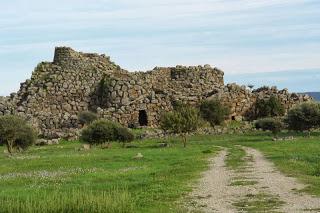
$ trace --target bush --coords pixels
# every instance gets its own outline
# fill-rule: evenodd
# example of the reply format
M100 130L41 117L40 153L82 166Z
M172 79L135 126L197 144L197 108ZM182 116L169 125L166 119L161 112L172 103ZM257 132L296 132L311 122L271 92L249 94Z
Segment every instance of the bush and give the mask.
M83 130L80 138L81 140L90 144L102 144L107 142L114 141L116 137L116 131L115 133L116 126L115 128L116 124L112 122L104 120L96 120Z
M203 119L209 122L211 126L218 125L222 124L227 117L229 116L230 112L230 108L223 105L217 100L207 100L203 102L202 102L200 106L200 112Z
M263 118L265 119L261 119L255 122L255 128L258 129L263 129L261 130L266 131L268 130L270 131L275 135L282 131L284 125L283 124L281 121L273 118Z
M126 128L116 123L110 121L102 120L96 120L88 126L83 130L81 135L80 140L86 142L90 144L102 144L108 142L115 141L126 142L130 142L134 139L134 135Z
M85 125L87 125L98 119L97 113L96 115L95 113L88 111L84 111L86 112L80 112L78 116L78 121L79 119L80 124Z
M264 99L257 99L256 103L255 104L255 117L258 118L271 117L282 116L285 114L285 110L284 107L277 97L273 96L270 97L270 98L266 100Z
M285 120L290 130L301 131L309 130L313 128L319 127L320 123L320 105L317 103L310 102L312 103L304 103L297 106L289 110L288 114Z
M123 146L126 143L132 142L134 139L134 135L128 128L122 127L118 127L116 130L116 137L118 141L123 142Z
M17 150L19 151L27 149L30 146L35 142L36 138L36 134L32 127L29 126L26 121L21 118L17 116L11 115L6 115L4 116L0 116L0 141L7 146L8 152L11 153Z
M171 132L171 133L180 134L183 136L183 142L185 148L187 141L186 134L194 131L198 129L199 125L201 124L201 120L199 115L199 111L195 108L185 105L182 104L178 106L171 112L168 112L163 114L160 120L160 125L163 130Z

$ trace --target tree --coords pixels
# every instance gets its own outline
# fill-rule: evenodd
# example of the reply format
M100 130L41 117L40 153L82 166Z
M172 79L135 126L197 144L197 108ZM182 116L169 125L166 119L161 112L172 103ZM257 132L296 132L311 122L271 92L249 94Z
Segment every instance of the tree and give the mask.
M304 103L297 106L289 110L288 114L285 120L290 130L299 131L304 131L309 130L312 128L319 127L320 125L320 105L317 103L311 102L309 103Z
M257 99L256 103L255 104L255 114L256 118L273 117L279 116L283 116L285 114L285 110L283 105L276 96L272 95L269 99Z
M184 147L186 147L187 141L187 133L189 133L197 130L200 124L201 124L201 120L199 115L199 111L197 109L187 105L179 104L173 111L169 112L163 114L160 121L160 125L163 130L176 134L178 134L182 136L183 142Z
M255 85L251 84L246 85L252 90L254 87L254 86Z
M201 103L200 108L200 112L203 119L209 122L211 126L219 125L223 123L225 119L229 116L230 112L230 108L226 106L222 105L220 101L216 100L212 99L214 100L207 100Z
M258 129L262 129L263 131L267 131L267 130L271 131L274 135L276 135L281 132L281 131L283 128L283 124L280 120L272 118L264 118L255 122L255 128Z
M26 121L23 119L17 116L11 115L7 115L3 116L0 116L0 141L7 146L7 149L10 154L17 150L21 151L26 149L34 143L36 139L36 134L32 127L28 125Z

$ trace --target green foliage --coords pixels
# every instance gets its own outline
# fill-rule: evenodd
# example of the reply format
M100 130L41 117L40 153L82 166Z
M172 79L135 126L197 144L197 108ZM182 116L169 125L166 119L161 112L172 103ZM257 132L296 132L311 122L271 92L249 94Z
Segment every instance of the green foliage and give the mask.
M102 144L108 142L115 141L116 139L116 131L117 125L114 123L109 121L103 120L96 120L84 129L83 128L81 136L80 138L81 140L90 144Z
M264 99L257 99L256 103L255 104L255 117L258 118L270 117L283 116L285 112L284 106L282 104L276 96L271 96L270 98L266 100Z
M266 86L263 86L258 88L254 90L253 91L253 92L258 93L263 91L267 91L270 90L270 87Z
M126 142L130 142L134 139L134 135L127 128L123 127L119 124L109 121L100 119L95 121L88 126L84 129L83 128L82 133L80 139L80 140L86 142L90 144L102 144L108 142L115 141Z
M186 145L186 134L191 132L196 131L201 124L201 120L199 115L199 111L197 109L187 105L184 105L180 104L171 112L167 112L163 114L160 120L160 125L163 130L173 133L177 134L181 134L184 136L183 141L185 147Z
M85 125L87 125L98 119L98 118L97 114L89 111L84 111L86 112L80 112L78 115L78 119L80 123L80 124Z
M301 131L309 130L313 128L319 127L320 123L320 104L311 102L312 103L304 103L297 106L289 110L288 114L285 120L290 130Z
M111 97L110 86L111 88L111 78L105 75L101 80L98 85L97 94L100 105L104 106L103 105L107 102L110 101Z
M0 141L7 146L8 152L11 153L17 150L19 151L27 149L30 146L35 142L36 138L36 134L32 127L29 126L26 121L21 118L17 116L11 115L6 115L4 116L0 116Z
M279 133L280 133L283 128L284 125L283 124L280 120L273 118L264 118L255 122L255 128L258 129L263 129L261 130L265 131L269 130L270 131L275 135Z
M134 139L135 138L133 133L127 128L123 127L119 127L117 128L116 129L116 137L118 141L125 143L132 142Z
M203 119L209 122L211 126L219 125L223 123L225 119L229 116L230 112L230 108L221 104L221 102L217 100L207 100L203 102L202 102L200 106L200 112Z

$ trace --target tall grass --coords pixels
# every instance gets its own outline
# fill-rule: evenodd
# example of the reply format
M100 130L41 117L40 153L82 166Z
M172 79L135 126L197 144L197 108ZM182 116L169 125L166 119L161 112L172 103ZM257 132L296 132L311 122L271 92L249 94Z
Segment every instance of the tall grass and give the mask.
M64 191L39 191L31 193L27 198L19 198L18 196L12 197L6 197L4 196L0 197L0 212L7 213L7 212L26 213L73 213L77 212L84 213L130 213L134 212L135 206L135 202L127 190L119 190L115 189L111 191L102 191L96 192L91 190L81 189L74 189L76 190Z

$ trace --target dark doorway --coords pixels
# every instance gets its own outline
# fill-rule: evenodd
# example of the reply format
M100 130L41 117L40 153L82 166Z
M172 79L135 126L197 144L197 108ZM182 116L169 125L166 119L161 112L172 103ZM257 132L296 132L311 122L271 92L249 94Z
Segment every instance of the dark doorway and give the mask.
M142 126L146 126L148 125L148 121L147 112L144 110L140 110L139 113L139 125Z
M232 116L232 120L235 121L236 119L236 117L234 116Z

